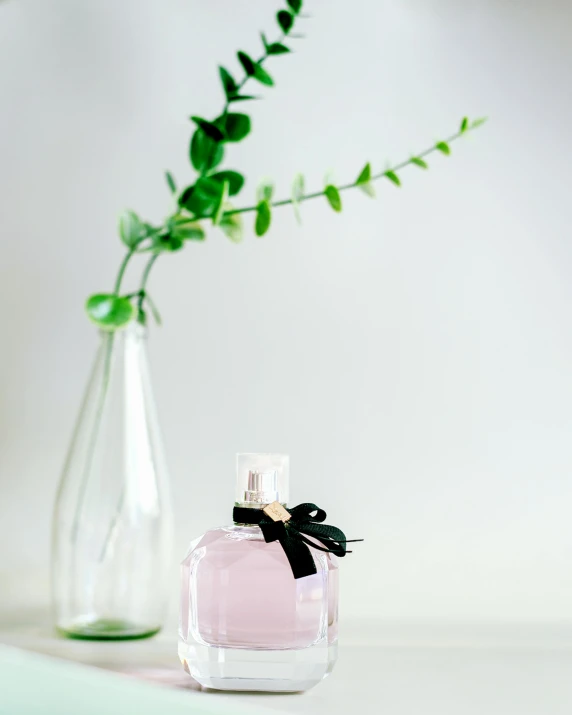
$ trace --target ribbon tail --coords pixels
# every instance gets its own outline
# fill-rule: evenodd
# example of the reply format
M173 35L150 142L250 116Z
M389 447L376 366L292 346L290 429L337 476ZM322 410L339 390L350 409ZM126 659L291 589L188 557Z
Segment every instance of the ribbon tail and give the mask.
M308 523L300 526L299 531L321 542L326 548L321 550L328 551L340 557L345 556L347 552L346 545L347 541L343 532L338 528L323 524ZM309 542L316 548L320 548L313 542Z
M287 557L295 579L306 577L317 573L315 562L310 550L306 544L299 540L289 536L285 536L279 540Z
M332 542L326 542L325 540L321 540L321 543L325 546L321 546L316 542L311 540L300 534L300 538L304 543L313 548L326 553L331 553L337 556L343 556L348 552L342 547Z

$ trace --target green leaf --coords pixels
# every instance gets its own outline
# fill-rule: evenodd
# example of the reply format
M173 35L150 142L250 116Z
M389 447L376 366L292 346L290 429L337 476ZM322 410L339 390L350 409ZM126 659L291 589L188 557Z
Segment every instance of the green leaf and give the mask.
M178 203L181 208L186 208L190 200L195 188L194 185L190 185L183 190L179 196Z
M428 165L426 161L419 157L412 157L410 161L413 164L423 169L428 169Z
M435 148L442 153L447 156L451 154L451 150L449 146L446 142L442 141L441 141L436 144Z
M269 229L271 222L271 207L268 201L264 200L259 203L257 207L257 212L255 224L255 232L258 237L263 236Z
M181 195L179 201L180 205L196 216L207 217L211 216L218 204L221 190L221 183L208 177L200 177L194 185L187 188Z
M297 14L299 13L302 7L302 0L287 0L287 3L294 13Z
M238 86L236 82L232 76L223 66L219 66L219 72L224 91L226 96L227 100L238 91Z
M277 21L284 34L288 34L294 23L294 18L291 12L286 10L282 10L277 13Z
M368 182L369 183L364 183L359 185L359 189L364 193L371 198L375 198L376 196L375 189L372 183Z
M206 135L208 137L216 142L224 141L224 135L220 128L215 124L217 123L210 122L200 117L192 116L191 119Z
M299 208L299 204L304 195L305 189L305 181L304 177L300 172L294 177L291 194L292 203L296 219L301 224L301 216Z
M200 177L195 184L195 192L201 194L206 197L210 197L214 200L217 200L221 189L221 183L210 177Z
M250 133L251 125L250 116L238 113L227 113L217 118L215 121L216 126L222 133L224 141L237 142L242 140Z
M223 214L224 206L227 201L229 193L229 182L226 180L222 182L220 195L219 198L218 203L214 211L212 221L215 226L219 224Z
M397 186L401 186L401 181L397 174L393 171L389 170L384 173L385 178L386 177L393 183Z
M356 185L366 184L370 182L371 178L371 166L369 162L364 166L356 181Z
M305 189L305 181L304 176L299 172L294 178L292 186L292 197L294 201L299 202L301 201L304 195Z
M221 183L208 177L201 177L196 182L190 203L191 211L196 215L202 214L210 216L215 209L219 202L221 190Z
M234 95L228 98L229 103L242 101L255 100L259 99L260 98L256 96L246 95Z
M86 303L85 308L89 318L103 330L111 331L124 326L130 322L135 315L136 311L133 305L129 299L125 297L121 297L114 294L96 294L89 297Z
M340 212L342 210L342 206L341 197L338 189L334 185L330 184L325 187L324 193L330 205L336 212Z
M181 237L168 233L163 233L153 239L153 248L155 252L164 251L174 252L180 250L183 246L184 241Z
M375 196L375 190L371 182L371 166L369 162L364 166L356 181L356 185L367 195L372 198L376 197Z
M218 172L209 176L210 179L220 182L221 184L225 181L227 181L229 185L228 189L229 193L229 196L233 196L239 193L243 186L245 180L243 175L238 172L230 170L223 170L225 171Z
M200 223L190 218L182 217L174 220L170 223L170 236L183 240L205 240L205 233Z
M274 82L272 78L263 68L258 62L255 66L253 75L255 79L256 79L261 83L267 86L273 86Z
M468 129L469 125L469 121L467 117L464 117L461 122L460 129L460 134L461 134L465 133Z
M281 43L276 42L267 46L266 51L268 55L277 55L289 53L292 51L288 47Z
M119 234L123 243L131 249L136 247L144 233L144 226L136 214L132 211L127 210L121 215L119 221Z
M165 171L165 177L169 188L173 194L176 194L177 190L176 183L173 176L172 175L168 170L166 173Z
M224 156L224 149L222 143L214 141L205 134L203 130L199 128L195 131L191 140L190 149L190 157L193 167L201 174L211 170L221 162Z
M478 118L472 122L470 126L471 126L472 129L477 128L483 125L488 121L488 117L481 117L483 118Z
M238 59L240 62L247 76L253 76L255 72L255 63L250 56L240 50L237 54Z
M257 201L260 202L266 201L271 202L274 192L274 185L272 181L268 180L263 180L257 188Z
M243 228L241 215L237 213L233 214L223 213L223 214L220 220L219 227L230 240L236 243L241 242L243 235ZM232 210L232 206L228 203L225 207L225 211Z

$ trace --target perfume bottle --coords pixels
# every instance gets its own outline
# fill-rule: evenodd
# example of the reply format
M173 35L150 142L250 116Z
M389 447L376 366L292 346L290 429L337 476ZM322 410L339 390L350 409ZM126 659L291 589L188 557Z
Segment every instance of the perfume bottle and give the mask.
M237 458L237 487L235 517L252 520L210 530L192 543L181 567L182 583L179 641L179 656L186 671L203 686L223 690L273 691L277 692L304 691L314 686L331 672L337 657L338 594L338 569L336 556L313 547L314 539L307 539L315 573L297 579L284 549L279 541L267 542L258 523L263 509L269 505L289 517L285 510L288 498L288 456L273 454L239 454Z

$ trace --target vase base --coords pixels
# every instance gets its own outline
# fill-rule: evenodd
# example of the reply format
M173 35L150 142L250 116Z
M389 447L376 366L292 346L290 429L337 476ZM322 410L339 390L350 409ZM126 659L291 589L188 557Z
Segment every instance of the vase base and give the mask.
M99 619L91 621L73 623L66 627L56 625L56 630L62 635L69 638L76 639L105 641L118 640L130 640L147 638L156 635L160 630L160 626L154 627L139 625L130 621L115 619Z

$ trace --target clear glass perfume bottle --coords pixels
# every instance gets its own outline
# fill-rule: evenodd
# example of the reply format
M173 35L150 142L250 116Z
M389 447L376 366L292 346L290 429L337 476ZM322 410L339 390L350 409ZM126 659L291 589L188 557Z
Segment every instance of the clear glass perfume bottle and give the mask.
M223 690L276 691L302 691L313 687L331 672L337 656L338 570L336 556L310 547L318 573L296 580L280 542L266 543L258 525L236 524L208 531L192 543L181 567L182 583L179 641L179 655L185 669L203 686ZM288 498L288 457L283 455L259 454L237 455L237 506L250 509L260 509L276 500L285 506Z

